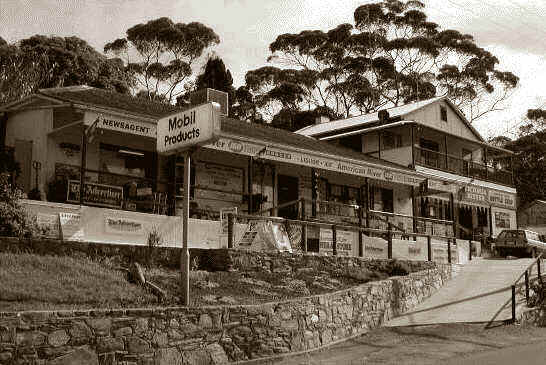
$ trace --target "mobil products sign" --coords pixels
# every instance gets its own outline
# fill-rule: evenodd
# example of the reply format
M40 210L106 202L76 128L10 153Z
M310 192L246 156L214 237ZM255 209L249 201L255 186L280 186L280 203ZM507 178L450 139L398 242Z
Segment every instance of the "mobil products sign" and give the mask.
M170 154L183 151L195 146L206 144L213 142L218 138L220 131L220 106L216 103L207 103L188 109L158 120L157 127L157 149L159 153L166 154Z

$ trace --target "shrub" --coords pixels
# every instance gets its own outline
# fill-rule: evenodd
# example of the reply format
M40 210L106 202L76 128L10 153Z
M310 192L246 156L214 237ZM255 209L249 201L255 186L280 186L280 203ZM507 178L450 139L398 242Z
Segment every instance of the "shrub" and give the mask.
M396 260L390 260L386 267L386 270L389 276L403 276L408 275L411 271L407 263L398 261Z
M157 226L153 226L148 233L147 238L148 251L147 260L147 266L154 265L156 261L157 251L157 247L161 246L162 242L162 236Z
M28 213L19 201L22 197L22 192L18 189L10 184L8 174L0 174L0 236L4 236L24 238L30 238L36 236L43 235L47 232L38 225L37 221L35 216Z
M546 285L544 282L540 281L535 281L531 286L533 293L529 299L529 307L546 307Z

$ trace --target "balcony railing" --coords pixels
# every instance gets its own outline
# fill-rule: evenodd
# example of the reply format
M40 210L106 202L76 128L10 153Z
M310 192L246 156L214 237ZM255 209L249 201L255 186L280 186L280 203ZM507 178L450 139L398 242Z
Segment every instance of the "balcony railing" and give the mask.
M426 149L420 147L414 146L413 150L415 163L419 165L445 171L460 175L511 186L513 184L511 171L501 169L476 162L467 160L447 154Z

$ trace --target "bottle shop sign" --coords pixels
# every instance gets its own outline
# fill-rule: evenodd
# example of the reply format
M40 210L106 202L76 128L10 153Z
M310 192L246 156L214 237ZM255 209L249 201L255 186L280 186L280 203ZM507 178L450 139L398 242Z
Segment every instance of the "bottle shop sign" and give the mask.
M199 146L213 142L218 138L220 131L220 106L216 103L207 103L169 116L158 120L157 127L157 149L160 154L171 154L183 151L195 146Z

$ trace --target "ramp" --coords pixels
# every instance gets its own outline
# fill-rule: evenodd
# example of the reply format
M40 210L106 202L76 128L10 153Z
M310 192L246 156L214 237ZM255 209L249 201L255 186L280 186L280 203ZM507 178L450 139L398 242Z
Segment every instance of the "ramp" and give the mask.
M468 323L502 321L511 319L511 285L533 261L533 259L489 259L475 258L461 269L460 273L437 292L410 311L383 324L390 327L452 323ZM532 268L530 279L537 276L536 266Z

